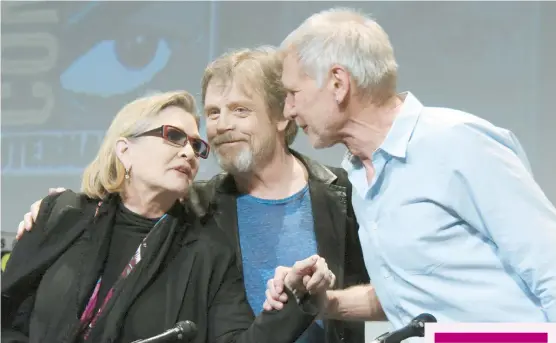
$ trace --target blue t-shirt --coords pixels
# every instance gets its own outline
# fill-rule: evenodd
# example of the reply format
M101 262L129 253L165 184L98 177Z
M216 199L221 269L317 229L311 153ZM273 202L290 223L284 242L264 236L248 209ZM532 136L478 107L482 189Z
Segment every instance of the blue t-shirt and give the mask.
M287 198L278 200L269 200L257 198L249 195L242 195L237 198L237 208L239 235L242 255L244 277L248 300L255 313L261 312L265 297L267 279L273 278L276 266L292 266L296 261L305 259L310 256L317 253L317 248L313 224L310 194L307 186L297 193ZM319 343L324 342L324 332L321 321L317 321L298 339L296 343Z

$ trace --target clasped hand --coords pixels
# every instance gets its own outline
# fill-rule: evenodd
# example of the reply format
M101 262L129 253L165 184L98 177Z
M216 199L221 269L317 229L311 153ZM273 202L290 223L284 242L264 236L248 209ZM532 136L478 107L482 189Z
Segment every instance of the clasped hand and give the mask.
M291 267L285 267L281 266L276 268L274 277L267 282L266 299L262 307L268 311L275 309L279 310L283 308L283 304L288 301L287 295L284 291L284 286L291 290L298 300L306 294L315 295L319 297L324 297L327 290L334 286L336 278L333 272L329 270L328 266L324 258L314 255L306 259L297 262Z

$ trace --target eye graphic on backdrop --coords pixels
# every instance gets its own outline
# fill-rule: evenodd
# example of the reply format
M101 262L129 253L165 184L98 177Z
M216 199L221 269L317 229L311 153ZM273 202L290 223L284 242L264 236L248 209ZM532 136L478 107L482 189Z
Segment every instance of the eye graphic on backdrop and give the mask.
M186 89L194 93L208 60L210 46L210 4L203 2L99 2L91 3L78 11L72 12L66 22L63 36L64 46L64 62L60 64L58 79L60 89L59 96L59 116L63 117L62 121L58 120L57 129L63 126L74 130L78 127L89 130L107 127L114 114L126 103L136 98L165 90Z
M150 82L157 74L163 70L170 60L172 52L169 42L163 38L137 34L117 39L100 41L74 61L60 76L61 85L66 90L77 93L106 97L128 93Z
M60 22L54 34L59 43L59 58L51 72L43 77L54 89L54 109L48 121L37 127L21 127L21 131L2 131L2 174L11 175L75 174L80 173L97 151L105 131L116 113L121 109L122 105L142 96L168 90L185 89L196 95L200 79L211 54L212 36L211 4L206 2L135 2L83 1L53 5L59 12ZM21 96L12 102L25 109L29 100ZM18 50L21 59L26 61L27 50ZM27 79L22 79L17 82L24 84Z

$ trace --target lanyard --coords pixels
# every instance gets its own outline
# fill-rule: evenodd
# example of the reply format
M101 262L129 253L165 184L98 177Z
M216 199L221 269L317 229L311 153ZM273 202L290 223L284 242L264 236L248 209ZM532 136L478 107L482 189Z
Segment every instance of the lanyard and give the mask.
M117 280L107 293L103 302L96 313L93 313L98 301L98 294L102 281L102 276L100 276L84 311L81 316L80 320L81 324L81 329L84 330L83 339L86 340L101 314L114 293L115 287L126 279L128 275L132 272L141 260L143 256L143 253L147 246L147 239L149 236L148 234L139 245L135 253L127 264ZM155 226L164 218L167 217L165 213L158 221ZM98 214L98 210L100 206L99 202L95 216Z

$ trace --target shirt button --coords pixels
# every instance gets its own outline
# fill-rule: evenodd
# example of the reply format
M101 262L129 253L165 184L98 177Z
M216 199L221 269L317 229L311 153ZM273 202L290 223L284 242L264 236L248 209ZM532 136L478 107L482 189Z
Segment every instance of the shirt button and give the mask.
M391 276L390 269L386 266L384 264L381 268L381 271L384 278L389 278Z

